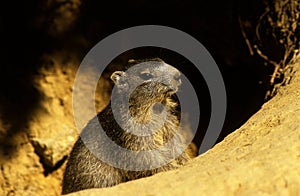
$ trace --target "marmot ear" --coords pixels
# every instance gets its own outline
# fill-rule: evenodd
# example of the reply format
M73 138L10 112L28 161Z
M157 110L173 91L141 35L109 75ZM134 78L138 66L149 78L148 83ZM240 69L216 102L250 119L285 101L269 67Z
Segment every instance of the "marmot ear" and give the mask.
M128 63L136 63L136 60L134 59L130 59L129 58Z
M120 79L125 76L126 76L126 73L122 71L115 71L110 77L111 80L117 85L121 84L120 83Z

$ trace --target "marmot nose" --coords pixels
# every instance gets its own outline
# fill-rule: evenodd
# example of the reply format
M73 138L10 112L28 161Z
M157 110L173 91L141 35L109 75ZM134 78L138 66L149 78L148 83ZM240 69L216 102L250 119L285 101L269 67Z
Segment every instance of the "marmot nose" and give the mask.
M180 79L181 74L179 70L175 69L174 68L172 75L173 73L173 76L174 80L179 81Z
M173 81L171 81L171 83L173 87L175 90L176 92L181 84L181 74L179 70L178 72L177 68L175 71L174 69L173 76Z
M177 74L174 75L174 79L177 81L179 81L181 77L180 78L181 75L179 71L175 73Z

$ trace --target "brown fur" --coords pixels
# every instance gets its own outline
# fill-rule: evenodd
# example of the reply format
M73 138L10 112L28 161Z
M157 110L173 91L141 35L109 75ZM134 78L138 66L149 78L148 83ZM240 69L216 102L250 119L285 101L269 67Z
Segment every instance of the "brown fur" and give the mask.
M110 104L92 120L90 121L81 134L81 136L75 144L69 158L64 176L62 193L64 194L90 188L96 188L113 186L120 183L152 175L162 171L174 169L185 163L197 154L194 144L190 144L182 154L168 163L160 167L143 171L132 171L116 168L98 159L89 149L93 148L94 150L107 156L115 156L121 161L125 159L119 154L115 154L104 144L98 142L96 138L100 136L94 131L95 123L100 122L103 129L108 137L118 145L124 148L134 151L139 151L157 149L174 137L179 141L185 140L184 136L176 134L179 124L180 118L179 106L174 94L180 84L179 78L180 72L176 69L166 64L159 58L140 62L130 61L131 66L141 63L146 63L147 70L142 67L133 68L131 71L125 72L118 71L112 74L111 78L115 83L118 95L125 92L134 83L142 83L132 93L129 100L129 109L131 116L131 120L125 122L120 126L116 121ZM151 121L150 129L158 129L154 133L148 136L137 136L122 129L121 127L136 129L137 124L145 124ZM168 152L159 154L155 159L160 160L167 159L169 155L180 150L182 146L175 146L171 149L168 149ZM167 109L167 117L162 127L156 127L156 122L160 121L161 104ZM144 164L150 165L149 160L147 158L139 160ZM135 164L135 160L131 160L123 164ZM125 106L120 105L120 110L123 111ZM122 114L117 118L123 118ZM81 138L84 138L84 144Z

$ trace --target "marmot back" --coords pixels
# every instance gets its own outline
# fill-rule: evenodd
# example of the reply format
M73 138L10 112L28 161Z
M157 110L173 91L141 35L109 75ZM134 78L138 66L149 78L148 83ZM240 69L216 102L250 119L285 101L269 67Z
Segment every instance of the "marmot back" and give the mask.
M180 127L180 107L175 94L181 84L180 73L177 69L167 64L160 59L151 59L140 61L129 61L127 72L117 71L112 74L111 78L115 85L112 96L113 98L106 108L90 121L81 133L79 138L75 144L69 158L64 175L62 193L65 194L85 189L92 188L110 187L120 183L152 175L162 171L165 171L177 168L185 163L197 154L193 144L190 144L187 148L184 144L186 139L184 134L177 134ZM132 154L121 153L117 149L124 149ZM165 148L163 147L172 140L171 147ZM152 154L152 160L146 152L156 152ZM116 165L111 164L111 160L117 161ZM99 127L100 122L103 131L98 131ZM145 170L140 169L140 166L145 166ZM158 167L157 165L166 162ZM109 137L109 141L104 139ZM118 146L118 148L111 147Z

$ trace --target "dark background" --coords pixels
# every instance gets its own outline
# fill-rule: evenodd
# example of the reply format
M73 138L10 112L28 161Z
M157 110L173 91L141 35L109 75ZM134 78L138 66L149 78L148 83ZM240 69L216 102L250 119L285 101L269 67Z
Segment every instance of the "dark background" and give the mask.
M28 1L6 1L1 3L0 14L0 38L1 48L0 57L1 61L0 68L0 111L13 126L9 135L12 135L26 125L29 117L34 114L34 110L39 104L41 98L39 92L32 84L33 78L39 68L41 55L54 51L59 50L74 54L80 59L98 42L107 36L115 32L131 26L148 24L155 25L163 25L179 29L193 36L203 44L215 59L223 75L227 91L228 109L225 124L219 140L240 126L253 114L258 111L264 100L265 94L269 87L268 83L272 69L265 64L257 55L251 56L241 33L239 18L241 16L255 22L263 11L264 5L261 1L245 0L206 1L186 0L172 0L159 1L135 0L113 1L83 0L78 8L72 8L72 5L80 1L44 1L30 0ZM190 80L197 84L200 76L195 72L185 70L189 75ZM65 17L63 7L71 7L68 11L76 16L72 23L72 17ZM195 139L198 146L203 136L203 132L199 131ZM274 48L271 55L280 56L281 50ZM58 25L61 25L63 30L59 30ZM141 55L137 50L136 55Z

